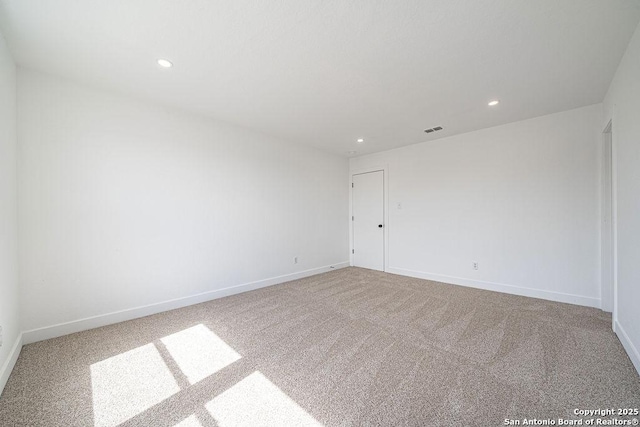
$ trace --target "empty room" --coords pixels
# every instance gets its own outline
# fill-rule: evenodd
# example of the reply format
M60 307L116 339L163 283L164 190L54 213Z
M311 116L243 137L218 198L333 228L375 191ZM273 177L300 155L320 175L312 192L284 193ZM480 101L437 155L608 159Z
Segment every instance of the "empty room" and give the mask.
M640 415L640 0L234 0L0 0L0 427L449 426L636 426Z

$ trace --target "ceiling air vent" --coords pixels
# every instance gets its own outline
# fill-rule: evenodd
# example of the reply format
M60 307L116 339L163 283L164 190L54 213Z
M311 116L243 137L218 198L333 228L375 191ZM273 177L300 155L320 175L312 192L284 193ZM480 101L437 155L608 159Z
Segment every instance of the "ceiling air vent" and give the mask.
M438 126L433 128L427 129L425 129L424 132L429 133L430 133L442 130L443 128L440 126Z

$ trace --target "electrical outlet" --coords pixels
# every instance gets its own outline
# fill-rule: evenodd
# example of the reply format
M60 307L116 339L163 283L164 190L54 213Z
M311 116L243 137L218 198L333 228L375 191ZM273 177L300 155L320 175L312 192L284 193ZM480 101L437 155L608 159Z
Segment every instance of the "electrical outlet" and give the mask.
M478 270L479 268L478 262L476 261L475 260L472 264L474 270Z
M299 263L298 262L298 258L297 256L293 258L294 265L295 264Z

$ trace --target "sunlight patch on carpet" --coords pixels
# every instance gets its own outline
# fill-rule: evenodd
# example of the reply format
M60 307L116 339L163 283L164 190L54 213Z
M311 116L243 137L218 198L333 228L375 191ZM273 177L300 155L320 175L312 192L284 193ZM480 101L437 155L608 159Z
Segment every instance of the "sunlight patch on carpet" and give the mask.
M184 375L192 385L217 372L223 368L240 359L242 357L206 326L201 324L165 337L161 341Z
M209 402L205 406L220 427L250 426L254 427L263 426L323 426L279 388L266 378L262 373L255 371L232 387Z
M94 364L90 366L95 427L110 427L115 426L131 418L180 391L180 389L173 376L153 343L134 349Z
M191 415L191 416L182 421L174 426L175 427L203 427L196 416L197 415Z

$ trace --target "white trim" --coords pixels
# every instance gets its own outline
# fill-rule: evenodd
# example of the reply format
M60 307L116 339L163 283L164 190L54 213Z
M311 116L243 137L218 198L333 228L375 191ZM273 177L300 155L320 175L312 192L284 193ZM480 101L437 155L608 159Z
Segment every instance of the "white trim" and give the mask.
M355 175L379 171L383 171L383 197L384 219L384 235L383 239L384 249L384 254L383 271L387 271L389 267L389 230L390 226L389 215L389 168L387 164L354 169L350 169L349 176L349 258L350 265L353 266L353 251L354 247L353 230L353 223L352 219L353 213L353 189L352 191L353 176Z
M612 329L616 332L616 324L618 317L618 251L617 202L617 162L616 137L615 126L617 105L613 104L611 110L611 115L604 118L603 128L603 132L611 132L611 186L612 198L611 202L612 208L611 220L612 234L612 259L613 290L612 313ZM602 251L601 244L600 245L600 251Z
M613 276L613 300L612 327L615 327L615 323L618 319L618 234L617 219L618 215L617 200L617 190L618 186L617 179L617 148L615 127L616 107L614 103L612 110L612 116L609 120L611 123L611 148L612 198L612 217L611 221L612 229L612 240L613 258L612 262Z
M139 307L122 310L31 330L22 332L24 345L36 342L112 324L147 316L204 302L248 291L270 286L342 268L349 266L349 261L279 276L216 290Z
M7 359L4 364L0 370L0 395L1 395L13 369L15 365L21 351L23 344L23 335L21 332L16 339L15 343L11 350Z
M457 277L448 276L434 273L423 272L391 267L388 270L389 273L452 284L493 291L560 302L598 308L600 307L600 299L570 294L535 289L512 285L482 281Z
M631 340L625 331L617 320L614 323L614 331L618 337L623 346L632 362L637 372L640 374L640 353L638 349L634 346Z
M613 312L614 298L614 261L613 252L614 248L613 211L613 164L612 121L610 120L600 135L601 143L599 170L600 174L599 211L599 249L600 255L598 264L600 288L601 310L608 312ZM609 241L609 247L605 248L604 242L606 237ZM609 197L609 204L605 203L607 193ZM608 272L605 267L608 266ZM604 222L608 219L608 223Z

